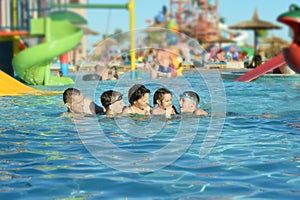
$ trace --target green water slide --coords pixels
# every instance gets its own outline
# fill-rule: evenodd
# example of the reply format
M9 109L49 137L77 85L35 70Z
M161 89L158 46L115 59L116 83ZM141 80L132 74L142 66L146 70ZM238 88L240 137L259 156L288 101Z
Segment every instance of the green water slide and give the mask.
M36 19L31 19L31 30L30 35L36 35L45 36L45 42L38 45L33 46L22 51L14 57L12 64L15 72L18 76L28 84L37 85L64 85L73 84L74 82L71 78L67 77L59 77L50 75L50 63L53 58L58 56L71 50L77 46L81 41L83 34L83 30L79 27L75 26L66 20L62 21L53 21L49 18L40 18Z

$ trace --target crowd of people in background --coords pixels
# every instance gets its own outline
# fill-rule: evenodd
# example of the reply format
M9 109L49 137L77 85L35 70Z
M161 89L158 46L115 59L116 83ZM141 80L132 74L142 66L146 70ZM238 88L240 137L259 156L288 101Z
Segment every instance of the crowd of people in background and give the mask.
M179 49L175 51L168 49L169 47L166 46L161 48L149 48L141 50L137 50L136 55L136 61L135 66L137 70L141 70L150 72L151 78L155 79L160 78L175 78L178 74L178 70L181 66L180 64L186 60ZM115 80L120 79L120 71L127 69L131 66L131 55L124 50L117 54L106 56L108 57L101 58L99 62L94 66L94 71L93 76L89 74L87 80L94 80L96 79L104 81L105 80Z
M195 67L192 56L188 62L185 58L179 47L177 50L169 49L172 47L163 47L161 48L150 48L141 50L136 52L136 61L135 66L137 70L146 70L150 72L152 79L163 78L173 78L178 76L178 72L183 63L189 63L191 67ZM217 63L221 63L225 64L229 62L233 62L235 61L244 63L245 68L253 68L263 63L266 59L265 55L263 50L259 50L255 56L249 55L247 51L241 50L236 46L232 45L232 48L222 48L209 50L204 54L202 54L199 62L199 58L197 58L197 62L201 63L200 66L205 66L205 64ZM95 74L99 75L101 80L115 80L120 78L119 69L125 69L125 66L131 66L130 54L122 51L117 55L111 55L107 63L112 62L116 65L106 64L100 63L95 66Z
M221 62L236 61L240 61L244 62L249 61L250 57L246 51L240 51L236 49L238 48L232 48L235 50L225 50L224 48L220 48L218 49L209 51L206 55L205 62Z
M151 79L166 78L173 78L182 75L182 71L186 69L209 66L209 69L214 63L226 65L226 68L232 66L235 68L254 68L267 61L264 51L261 49L256 52L257 55L252 55L251 49L244 47L243 48L233 44L223 47L217 48L215 44L210 45L206 47L205 46L198 52L194 50L189 46L184 47L173 45L169 45L167 41L163 41L166 43L159 44L155 47L149 47L145 48L142 46L137 46L135 53L135 69L150 72ZM109 47L108 49L95 57L99 62L95 65L95 69L94 73L100 77L99 80L118 80L123 72L124 71L130 70L131 64L131 56L130 49L125 48L121 49ZM190 65L184 65L184 63L188 63Z
M256 55L250 56L249 56L248 52L240 50L239 50L237 46L231 46L234 48L225 50L225 48L220 48L216 50L212 50L207 53L206 55L205 62L208 63L224 63L235 61L239 62L243 62L245 68L254 68L262 64L267 61L267 59L265 55L265 51L263 49L259 49L256 53Z

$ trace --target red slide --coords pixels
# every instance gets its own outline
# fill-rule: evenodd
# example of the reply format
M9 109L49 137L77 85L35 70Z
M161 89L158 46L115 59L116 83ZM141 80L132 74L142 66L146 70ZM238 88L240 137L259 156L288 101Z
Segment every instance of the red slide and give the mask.
M280 53L280 54L269 60L263 64L257 67L241 76L236 79L235 81L244 82L249 82L269 72L270 71L279 67L286 64L282 53Z

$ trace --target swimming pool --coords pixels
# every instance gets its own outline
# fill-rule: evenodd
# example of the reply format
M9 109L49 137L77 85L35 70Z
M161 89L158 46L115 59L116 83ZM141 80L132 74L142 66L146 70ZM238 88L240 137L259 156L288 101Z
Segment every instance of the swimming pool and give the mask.
M162 79L152 81L147 74L143 74L143 79L135 80L125 79L130 74L124 74L120 81L90 82L82 82L79 75L75 84L87 96L93 99L100 105L99 96L105 90L114 88L123 93L126 101L127 91L135 82L145 84L151 91L151 98L155 89L161 86L167 86L175 94L174 103L178 109L178 94L187 87L196 90L201 98L201 107L217 115L197 118L186 116L177 116L170 120L159 117L149 118L138 118L125 117L117 119L107 119L103 116L78 118L65 118L60 115L66 111L62 101L62 95L44 96L1 97L0 133L1 161L0 181L1 185L0 199L149 199L186 199L213 198L298 199L300 195L299 177L300 147L300 126L299 119L300 79L282 80L260 78L256 82L244 83L221 79L218 71L210 70L199 73L185 72L183 77L170 80ZM63 90L67 87L40 87L45 90ZM226 111L226 116L221 115Z

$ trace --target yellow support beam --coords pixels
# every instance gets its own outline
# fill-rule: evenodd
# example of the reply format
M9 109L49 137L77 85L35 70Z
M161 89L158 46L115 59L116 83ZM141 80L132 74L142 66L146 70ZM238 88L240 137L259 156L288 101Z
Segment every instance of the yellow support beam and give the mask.
M134 0L130 0L129 4L128 5L128 9L130 13L130 40L131 46L130 50L131 66L132 79L135 79L135 71L136 67L135 62L136 64L135 45L135 13Z
M13 22L14 30L17 26L17 0L13 0Z

